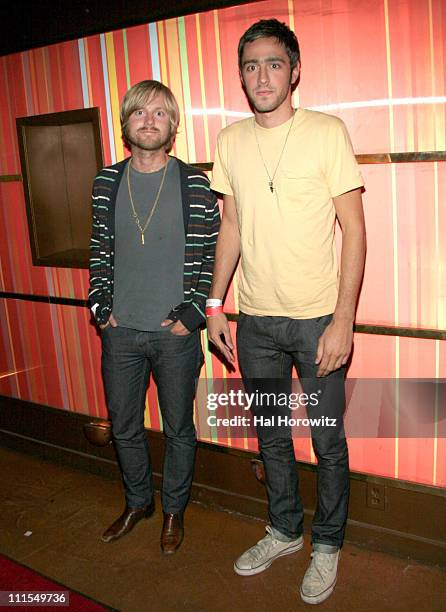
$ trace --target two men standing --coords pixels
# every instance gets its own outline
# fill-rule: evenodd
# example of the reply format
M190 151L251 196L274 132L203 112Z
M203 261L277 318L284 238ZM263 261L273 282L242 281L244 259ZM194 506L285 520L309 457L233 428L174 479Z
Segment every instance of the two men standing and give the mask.
M241 81L255 116L231 125L219 134L211 187L224 195L224 213L213 264L219 221L218 207L205 176L168 155L179 122L178 107L169 89L154 81L143 81L127 91L121 110L122 135L132 154L131 158L103 170L94 182L90 302L97 322L102 329L103 375L115 442L126 492L126 510L102 536L107 543L124 535L142 518L153 512L153 484L144 427L144 403L150 370L156 380L166 439L162 500L165 517L161 541L164 552L175 552L183 538L183 513L191 487L196 439L192 416L195 382L202 360L198 331L206 310L209 338L229 361L234 361L234 346L221 304L237 262L241 257L240 316L237 332L238 359L246 387L251 391L273 384L277 390L290 389L292 366L296 365L305 393L319 392L320 400L309 415L336 418L337 427L312 428L312 442L318 462L318 503L312 527L313 558L301 585L301 598L308 603L320 603L333 592L347 515L349 478L347 446L343 428L345 366L351 351L356 304L362 277L365 252L365 234L361 198L362 181L345 126L338 118L292 106L291 95L300 74L299 46L293 31L276 20L259 20L241 38L238 51ZM266 536L235 561L234 570L245 577L266 570L275 559L303 548L303 509L299 494L294 448L289 428L258 427L257 432L266 475L270 522ZM336 217L343 231L340 277L338 273L334 235Z

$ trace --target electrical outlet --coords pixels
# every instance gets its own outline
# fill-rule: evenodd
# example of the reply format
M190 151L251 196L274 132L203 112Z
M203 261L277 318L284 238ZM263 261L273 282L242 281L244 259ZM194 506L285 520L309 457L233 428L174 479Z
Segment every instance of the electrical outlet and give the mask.
M385 485L369 482L367 484L367 506L374 509L385 510L386 502Z

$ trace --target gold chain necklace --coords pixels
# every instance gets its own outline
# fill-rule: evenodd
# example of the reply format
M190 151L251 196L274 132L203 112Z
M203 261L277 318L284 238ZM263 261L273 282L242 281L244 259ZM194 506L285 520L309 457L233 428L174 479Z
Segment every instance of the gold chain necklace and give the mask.
M269 172L262 153L258 139L256 127L256 122L254 118L254 133L259 153L264 167L269 180L268 185L271 193L274 193L274 179L278 169L285 150L288 139L294 122L294 118L296 113L295 109L293 109L293 117L284 142L277 164L274 171L272 177Z
M142 226L138 215L135 208L132 195L130 183L130 171L129 169L132 162L131 159L127 165L127 180L128 190L132 211L132 215L135 222L141 234L141 244L144 245L145 243L144 238L144 234L148 227L150 223L158 203L161 194L165 179L166 173L170 159L169 157L166 164L165 164L163 173L159 188L153 205L150 213L143 227Z

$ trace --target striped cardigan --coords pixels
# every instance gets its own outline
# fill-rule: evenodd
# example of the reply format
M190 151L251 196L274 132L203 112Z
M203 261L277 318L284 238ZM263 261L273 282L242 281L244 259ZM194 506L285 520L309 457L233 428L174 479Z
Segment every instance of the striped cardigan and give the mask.
M178 160L179 164L185 237L184 280L184 301L173 309L166 317L175 320L180 320L191 332L205 321L205 303L211 285L216 242L220 223L220 215L216 197L210 189L208 179L204 173ZM90 306L97 323L102 324L107 322L113 306L115 207L119 184L128 161L127 159L104 169L94 179L92 197L93 220L90 250L90 277L89 300Z

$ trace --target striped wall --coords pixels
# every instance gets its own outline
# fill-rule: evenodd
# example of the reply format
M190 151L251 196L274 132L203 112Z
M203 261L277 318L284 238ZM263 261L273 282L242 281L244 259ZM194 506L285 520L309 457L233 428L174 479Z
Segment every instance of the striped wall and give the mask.
M271 0L143 25L0 58L0 176L21 174L14 118L93 106L100 107L105 163L113 163L125 156L119 129L119 102L129 86L139 80L156 77L171 87L178 100L183 118L173 153L190 162L211 160L218 130L250 112L238 81L236 51L239 37L250 24L260 18L278 17L296 30L302 48L302 77L294 103L339 115L348 126L357 153L446 150L445 119L446 6L443 0ZM364 284L358 311L359 323L438 329L446 329L446 165L442 162L361 166L367 186L365 201L369 248ZM100 374L100 339L84 308L0 298L0 393L94 416L107 416ZM0 291L85 299L88 284L86 271L32 266L22 186L21 182L0 182ZM349 376L367 378L446 378L446 347L443 341L356 334L354 354ZM382 439L350 440L351 465L354 470L441 486L446 486L446 441L434 436L427 439ZM201 439L254 450L255 440L221 438L197 417ZM212 379L234 376L208 350L202 374L212 391ZM147 427L161 427L154 387L148 393ZM297 440L298 458L314 461L309 440ZM227 300L227 311L237 312L236 280ZM204 406L198 401L197 411L202 415Z

